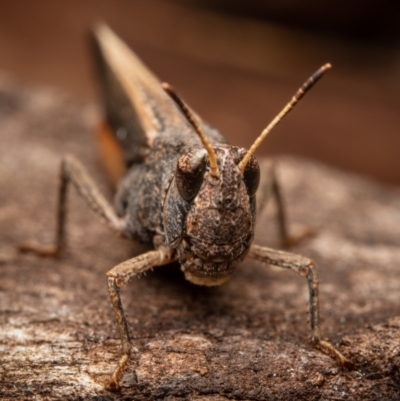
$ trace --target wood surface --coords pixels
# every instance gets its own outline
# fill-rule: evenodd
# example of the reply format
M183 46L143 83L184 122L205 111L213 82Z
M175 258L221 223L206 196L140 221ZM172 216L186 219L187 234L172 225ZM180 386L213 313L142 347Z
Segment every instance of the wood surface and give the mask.
M132 330L134 355L118 394L107 392L103 387L119 356L119 340L107 292L105 271L142 250L138 246L117 238L94 218L71 187L68 226L68 252L59 260L41 259L32 255L21 255L15 250L19 242L32 238L51 243L54 233L58 169L62 154L73 153L83 162L108 198L112 200L112 192L98 160L93 131L96 120L96 108L52 89L40 87L24 87L1 74L0 86L0 400L213 400L400 400L400 190L306 160L283 158L278 160L278 171L293 231L305 225L315 230L315 236L291 250L314 259L320 275L322 331L355 364L352 369L342 371L335 361L312 347L307 319L307 289L305 280L292 273L245 261L227 284L218 288L197 287L185 281L177 266L159 268L131 282L122 292ZM272 246L278 244L272 203L260 217L255 242Z

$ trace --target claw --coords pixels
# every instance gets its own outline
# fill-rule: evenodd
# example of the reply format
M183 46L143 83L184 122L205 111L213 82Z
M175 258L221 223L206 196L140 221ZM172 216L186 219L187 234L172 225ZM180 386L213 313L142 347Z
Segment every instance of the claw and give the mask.
M113 392L117 392L120 391L121 387L120 387L119 383L112 378L106 386L106 389Z
M119 391L120 389L119 379L124 372L129 360L129 355L125 354L121 357L121 358L118 363L118 365L114 371L109 382L106 387L108 390L113 391Z
M312 237L316 234L315 233L311 228L307 227L303 227L299 232L293 235L289 235L284 238L283 240L283 244L282 244L284 248L288 248L292 247L296 245L302 241Z
M316 343L316 347L322 351L323 352L333 357L339 362L342 367L348 368L352 366L353 366L353 362L348 359L343 355L331 344L328 341L320 340Z
M44 257L52 257L54 258L59 256L60 254L60 248L54 245L45 245L41 244L36 241L32 240L23 243L18 246L19 251L22 253L33 253L39 256Z

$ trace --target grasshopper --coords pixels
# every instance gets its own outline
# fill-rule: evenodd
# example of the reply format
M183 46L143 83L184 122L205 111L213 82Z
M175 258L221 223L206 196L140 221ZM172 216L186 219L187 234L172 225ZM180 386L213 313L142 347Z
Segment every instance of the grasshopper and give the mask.
M93 46L100 79L107 125L122 148L127 172L117 188L114 209L101 194L81 163L72 156L65 156L61 163L56 238L53 245L43 245L34 241L28 241L20 246L21 251L32 252L42 256L59 256L65 248L65 231L67 187L71 183L93 213L119 235L143 243L152 245L153 249L117 265L107 272L109 294L121 338L122 354L107 386L111 389L119 389L120 381L131 355L131 341L129 328L120 296L120 288L134 277L154 267L178 261L186 279L197 285L210 286L221 285L231 277L240 262L247 257L271 265L289 269L306 278L309 289L309 309L312 340L316 347L336 358L343 365L350 363L334 346L322 338L319 317L319 284L317 272L311 259L287 252L252 244L257 211L263 208L270 197L274 196L278 206L278 220L281 239L284 244L289 244L295 240L288 232L280 189L272 163L263 164L261 186L260 181L260 166L253 153L267 135L322 76L330 68L330 64L324 65L305 82L292 99L264 130L249 150L230 145L224 136L201 119L177 94L170 85L161 83L128 47L106 25L98 25L93 31Z

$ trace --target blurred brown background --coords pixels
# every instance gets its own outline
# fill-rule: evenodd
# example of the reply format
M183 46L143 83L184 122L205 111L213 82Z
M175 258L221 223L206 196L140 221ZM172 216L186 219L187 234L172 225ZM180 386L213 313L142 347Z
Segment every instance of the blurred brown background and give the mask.
M289 153L315 158L342 168L366 174L387 182L400 184L400 53L399 49L400 3L395 0L376 1L322 2L316 0L272 2L257 1L165 0L76 0L62 1L42 0L28 1L0 0L0 69L8 72L23 82L52 85L89 101L97 101L87 46L87 31L95 20L104 20L127 42L161 79L174 84L198 113L224 133L235 144L248 147L263 128L290 98L301 83L322 64L328 61L335 67L265 142L259 154Z

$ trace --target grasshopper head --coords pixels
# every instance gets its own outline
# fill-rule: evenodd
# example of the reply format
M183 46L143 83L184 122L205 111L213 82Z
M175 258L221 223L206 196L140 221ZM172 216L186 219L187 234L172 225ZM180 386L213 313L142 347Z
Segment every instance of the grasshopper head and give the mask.
M172 247L176 248L179 261L187 279L196 284L211 286L221 284L229 279L239 262L244 259L254 235L255 215L255 195L259 182L259 165L253 155L243 172L238 167L247 150L227 145L217 145L214 149L218 171L218 178L213 174L208 155L204 148L194 149L180 157L177 164L174 180L171 184L164 208L164 218L167 241Z
M244 149L221 144L212 146L197 119L188 106L168 84L163 84L164 89L176 103L192 126L203 144L203 148L193 149L179 158L174 179L170 186L163 209L166 242L177 251L179 261L187 279L195 284L211 286L219 285L228 280L234 271L236 266L245 256L250 247L254 235L255 215L255 194L259 184L260 175L259 166L254 156Z

